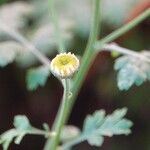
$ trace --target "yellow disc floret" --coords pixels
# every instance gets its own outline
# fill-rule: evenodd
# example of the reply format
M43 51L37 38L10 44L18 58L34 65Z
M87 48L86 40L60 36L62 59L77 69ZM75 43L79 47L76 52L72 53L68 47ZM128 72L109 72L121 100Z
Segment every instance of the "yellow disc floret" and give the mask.
M79 61L77 57L73 54L72 55L69 51L69 53L63 53L56 55L56 56L52 61L50 66L51 70L54 74L55 75L61 78L68 78L70 77L78 70L79 66Z

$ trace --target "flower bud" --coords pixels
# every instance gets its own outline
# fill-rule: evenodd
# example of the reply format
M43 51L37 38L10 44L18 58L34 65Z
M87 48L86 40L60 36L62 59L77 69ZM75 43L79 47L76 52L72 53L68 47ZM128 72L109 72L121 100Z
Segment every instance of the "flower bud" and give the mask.
M78 59L73 53L72 55L69 51L69 53L61 53L57 55L56 56L51 62L51 63L50 67L53 74L60 78L65 79L63 78L68 78L72 77L74 73L78 70L79 66L79 64L80 64Z

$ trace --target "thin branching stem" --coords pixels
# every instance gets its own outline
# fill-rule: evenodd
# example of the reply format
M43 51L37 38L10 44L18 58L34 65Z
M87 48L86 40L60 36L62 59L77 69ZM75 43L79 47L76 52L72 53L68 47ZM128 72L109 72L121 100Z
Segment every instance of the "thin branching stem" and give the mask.
M31 129L33 130L25 131L28 133L26 134L38 135L42 135L46 137L51 137L55 135L55 133L53 132L48 131L47 133L47 131L35 128Z
M69 80L71 79L63 79L64 86L64 90L63 97L62 101L60 105L59 111L56 117L55 121L53 125L52 130L56 135L51 138L49 138L45 146L44 150L56 150L59 143L61 131L65 123L65 118L67 114L67 111L68 103L70 99L69 100L70 89L69 84L70 86L69 82L70 82Z
M146 10L140 15L125 25L111 33L111 34L108 35L104 38L96 42L95 47L95 49L101 49L104 43L105 44L111 42L118 38L127 32L132 29L144 20L149 17L150 17L150 8Z
M103 50L108 51L114 51L124 55L128 55L139 59L143 59L142 60L147 62L150 63L150 59L143 54L139 52L134 51L126 48L121 47L118 45L114 43L109 43L111 44L106 44L103 46Z

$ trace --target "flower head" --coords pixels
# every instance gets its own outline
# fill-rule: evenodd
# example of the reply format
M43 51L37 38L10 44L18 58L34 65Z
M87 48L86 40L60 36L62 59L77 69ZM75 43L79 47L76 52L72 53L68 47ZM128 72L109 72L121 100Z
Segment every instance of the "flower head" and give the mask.
M69 53L63 53L56 55L56 56L52 61L50 66L51 70L54 74L55 75L61 78L68 78L70 77L78 70L79 66L79 61L77 57L73 54L72 55L69 51Z

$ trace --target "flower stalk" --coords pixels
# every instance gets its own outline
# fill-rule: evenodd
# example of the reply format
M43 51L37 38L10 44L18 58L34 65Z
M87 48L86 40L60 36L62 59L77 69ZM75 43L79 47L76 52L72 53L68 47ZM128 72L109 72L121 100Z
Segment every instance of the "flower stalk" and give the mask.
M50 140L50 137L46 144L44 150L56 150L59 143L61 131L62 130L65 123L65 118L67 114L69 98L70 98L70 89L69 84L70 80L69 82L70 79L63 79L64 89L63 97L62 101L60 105L59 111L56 117L55 121L53 125L52 130L55 134L55 136L53 136Z

